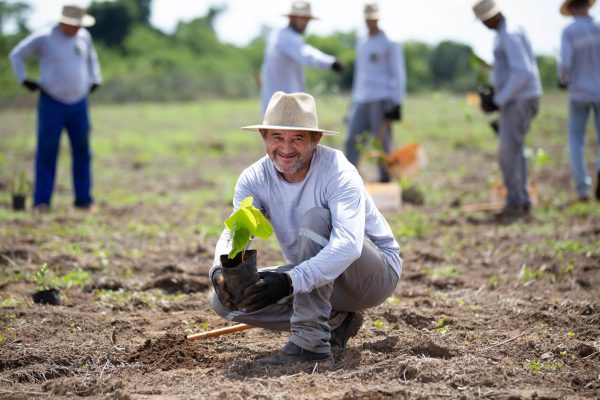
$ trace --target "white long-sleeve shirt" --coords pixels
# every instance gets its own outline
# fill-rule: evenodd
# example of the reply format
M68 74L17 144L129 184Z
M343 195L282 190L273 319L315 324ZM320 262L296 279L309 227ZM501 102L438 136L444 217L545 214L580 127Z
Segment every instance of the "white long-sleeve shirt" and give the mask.
M263 115L272 96L276 91L282 91L286 93L306 92L306 80L304 70L305 66L325 69L330 68L335 61L335 57L324 53L306 43L302 35L289 26L271 32L267 42L261 72L261 108Z
M588 16L577 16L571 24L564 28L561 41L560 58L558 65L560 82L568 83L569 93L571 100L586 102L600 102L600 22L594 20Z
M511 101L534 99L541 96L542 90L537 63L529 40L523 29L508 29L506 20L502 20L499 25L494 45L494 63L492 73L492 83L495 88L494 102L501 108Z
M66 104L75 104L86 97L92 84L100 84L102 80L98 58L92 43L92 39L88 31L83 28L79 29L76 35L72 36L66 35L56 26L35 32L24 39L10 52L9 56L13 70L18 80L22 83L27 77L25 62L30 56L38 56L40 77L38 82L43 91L55 99Z
M406 74L403 50L401 44L390 40L382 30L374 36L367 34L358 38L356 42L356 55L353 88L353 101L357 103L368 103L383 100L389 100L396 104L402 104L406 91Z
M385 255L395 272L400 276L402 263L399 253L399 246L388 223L376 207L373 200L364 187L363 182L356 168L347 160L342 152L331 148L319 145L314 153L308 173L303 181L295 183L286 182L276 170L272 162L267 155L243 171L237 182L233 202L235 211L246 196L254 197L253 205L263 212L272 225L283 254L287 262L296 266L289 271L295 293L305 293L333 281L353 262L360 257L365 236L369 238ZM302 216L313 207L327 208L331 214L332 229L328 244L314 257L302 262L298 256L298 241ZM215 266L219 264L219 255L228 253L231 247L229 230L225 229L221 235L215 250Z

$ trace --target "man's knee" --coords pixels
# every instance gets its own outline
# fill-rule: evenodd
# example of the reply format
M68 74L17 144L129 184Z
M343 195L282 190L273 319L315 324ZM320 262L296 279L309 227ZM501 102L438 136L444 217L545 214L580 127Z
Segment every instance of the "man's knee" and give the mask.
M322 208L318 207L314 207L306 212L303 216L301 225L305 228L313 230L319 230L323 227L328 227L330 230L331 220L331 216L329 210Z
M210 302L214 312L218 315L224 318L232 311L228 309L228 308L221 304L215 292L213 291L211 295L211 297Z

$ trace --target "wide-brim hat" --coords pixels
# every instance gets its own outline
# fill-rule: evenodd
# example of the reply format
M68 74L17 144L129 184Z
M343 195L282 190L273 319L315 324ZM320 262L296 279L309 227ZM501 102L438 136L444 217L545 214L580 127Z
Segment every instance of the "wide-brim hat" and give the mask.
M570 4L571 4L573 0L564 0L563 3L560 8L560 13L565 16L568 16L572 15L569 10L568 8ZM595 2L595 0L587 0L588 6L591 7Z
M87 14L84 8L78 5L65 5L62 10L62 14L58 22L73 26L84 27L89 27L95 25L95 18Z
M271 98L266 110L262 124L242 127L241 129L252 131L258 131L262 129L291 130L298 130L314 132L320 132L326 135L339 135L338 132L326 130L319 128L315 100L310 94L300 92L289 94L279 91L278 90Z
M502 12L494 0L478 0L473 6L473 10L477 18L481 21L486 21Z
M293 16L304 17L312 19L319 19L312 14L311 9L311 4L306 1L294 1L291 6L290 11L283 16L291 17Z
M365 20L378 20L379 18L379 7L377 3L366 3L364 7L364 16Z

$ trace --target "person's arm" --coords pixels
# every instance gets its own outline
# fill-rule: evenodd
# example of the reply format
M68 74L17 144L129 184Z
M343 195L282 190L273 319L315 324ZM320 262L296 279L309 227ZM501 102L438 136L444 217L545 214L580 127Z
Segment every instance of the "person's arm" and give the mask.
M331 68L336 61L335 57L327 54L311 46L305 42L301 35L292 33L284 29L280 34L277 46L280 51L300 64L321 69Z
M41 40L41 37L36 35L30 35L17 44L9 54L9 57L13 71L19 82L22 83L27 80L27 75L25 65L26 59L33 55L38 54Z
M307 293L334 280L353 262L360 257L363 245L365 228L365 202L362 191L362 181L356 172L346 171L340 179L330 185L331 194L328 199L329 210L331 214L332 230L328 243L317 255L299 264L289 271L294 293Z
M406 94L406 72L403 48L401 43L390 42L389 68L392 80L396 83L393 101L398 105L401 105Z
M526 48L520 38L514 34L507 34L503 39L502 43L503 49L506 52L510 70L507 82L503 85L501 90L496 93L494 97L494 102L500 107L504 106L518 95L518 94L527 84L530 77L530 72L532 68L536 68L529 59Z
M571 42L569 37L566 31L563 31L561 38L560 57L557 64L557 75L559 86L565 86L568 84L572 59L573 51Z

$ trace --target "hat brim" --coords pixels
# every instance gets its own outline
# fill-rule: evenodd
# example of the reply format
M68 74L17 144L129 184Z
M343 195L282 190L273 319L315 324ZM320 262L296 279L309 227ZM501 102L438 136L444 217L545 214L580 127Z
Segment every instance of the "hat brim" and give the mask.
M476 19L482 22L484 22L492 18L501 13L500 7L496 6L480 16L476 16Z
M329 136L332 135L340 135L340 133L338 132L320 129L316 129L300 127L287 126L271 125L251 125L240 128L249 131L258 131L262 129L277 130L296 130L314 132L319 132Z
M561 6L560 9L560 13L565 16L570 16L572 15L569 10L568 8L569 4L573 1L569 0L565 0ZM588 6L591 7L595 2L595 0L588 0Z
M59 17L59 22L65 24L73 26L84 27L90 27L94 25L96 21L95 22L95 18L89 15L85 15L83 18L79 19L71 18L63 16Z
M288 13L289 14L283 14L283 16L290 17L302 17L314 20L318 20L320 18L311 15L307 16L307 15L296 14L292 14Z

